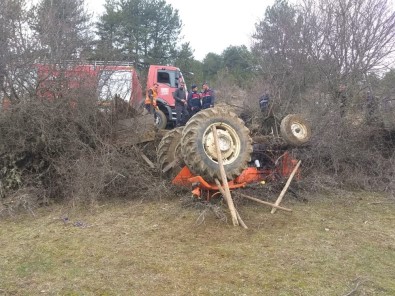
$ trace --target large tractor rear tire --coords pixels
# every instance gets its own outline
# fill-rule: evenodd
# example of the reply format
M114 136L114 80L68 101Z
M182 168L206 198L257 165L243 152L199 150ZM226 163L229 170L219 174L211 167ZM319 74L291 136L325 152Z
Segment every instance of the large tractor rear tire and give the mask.
M181 142L181 150L185 163L193 174L202 176L205 180L211 182L216 178L220 178L218 162L218 157L212 131L212 126L216 127L225 170L228 180L236 178L246 167L251 158L252 148L252 142L249 131L242 120L234 113L223 109L215 108L210 108L201 111L193 116L188 122L183 131Z
M282 137L288 144L296 146L301 146L305 144L310 141L311 135L311 129L310 125L301 115L295 114L290 114L282 119L280 127L280 132Z
M179 172L182 167L183 163L184 163L181 156L181 142L182 132L184 127L178 127L166 133L161 140L158 146L157 151L157 160L161 171L168 165L174 161L177 157L181 158L178 164L165 173L166 176L173 177Z

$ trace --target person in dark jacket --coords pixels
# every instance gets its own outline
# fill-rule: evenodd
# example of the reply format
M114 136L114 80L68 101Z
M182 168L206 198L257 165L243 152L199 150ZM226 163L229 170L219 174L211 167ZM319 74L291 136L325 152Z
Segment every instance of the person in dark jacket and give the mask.
M197 84L196 86L195 84L191 86L191 92L189 93L187 102L189 111L190 111L190 116L192 116L198 112L202 109L201 101L201 97L198 91Z
M188 118L187 103L187 95L184 83L180 81L179 86L179 87L173 94L173 96L175 100L176 118L176 125L177 127L182 125L183 121L183 119Z
M259 103L260 109L263 113L264 112L268 109L270 97L268 91L265 91L263 95L259 98Z
M207 82L206 82L202 84L203 92L201 93L202 101L202 109L206 109L209 108L214 107L215 99L215 95L213 90L209 88L209 86Z

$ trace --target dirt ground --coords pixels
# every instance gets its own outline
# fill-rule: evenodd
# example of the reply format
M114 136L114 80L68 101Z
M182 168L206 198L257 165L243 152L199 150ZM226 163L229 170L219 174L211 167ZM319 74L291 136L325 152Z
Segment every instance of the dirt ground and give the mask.
M105 203L92 210L70 209L57 205L35 210L35 217L28 213L0 219L0 295L304 295L395 295L395 200L379 194L360 192L334 196L328 195L307 196L308 202L302 202L291 197L284 198L282 205L292 208L293 212L278 211L270 215L270 208L251 201L238 205L238 209L249 230L232 226L227 210L223 206L223 212L229 221L223 221L208 208L193 206L185 207L185 201L180 199L155 201L121 201Z

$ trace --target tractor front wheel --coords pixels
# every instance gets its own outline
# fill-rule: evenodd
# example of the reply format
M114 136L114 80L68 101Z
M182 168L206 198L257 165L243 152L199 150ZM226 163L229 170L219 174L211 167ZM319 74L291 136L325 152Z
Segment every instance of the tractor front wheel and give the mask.
M310 125L301 115L295 114L290 114L282 119L280 127L280 132L283 139L289 144L296 146L300 146L306 144L310 140L311 136L311 129Z

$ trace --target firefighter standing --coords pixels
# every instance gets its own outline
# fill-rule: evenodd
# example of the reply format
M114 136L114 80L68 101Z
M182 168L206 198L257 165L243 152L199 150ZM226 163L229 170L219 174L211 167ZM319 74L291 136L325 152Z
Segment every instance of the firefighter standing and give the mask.
M155 111L157 108L157 103L156 101L157 97L158 83L155 83L152 87L147 90L147 93L145 101L145 107L147 111L151 114L154 114L155 120L157 115Z
M191 91L188 96L188 101L187 99L188 107L189 109L191 114L190 115L192 116L198 112L202 109L201 98L200 94L198 92L197 84L196 86L195 84L191 86Z
M187 94L185 88L184 82L180 82L179 84L179 88L173 93L173 96L175 100L176 118L176 126L178 127L182 125L182 120L188 118L187 103Z
M206 82L202 84L203 92L201 93L202 103L202 109L206 109L212 107L214 107L215 97L214 91L213 90L209 88L209 86L207 82Z

